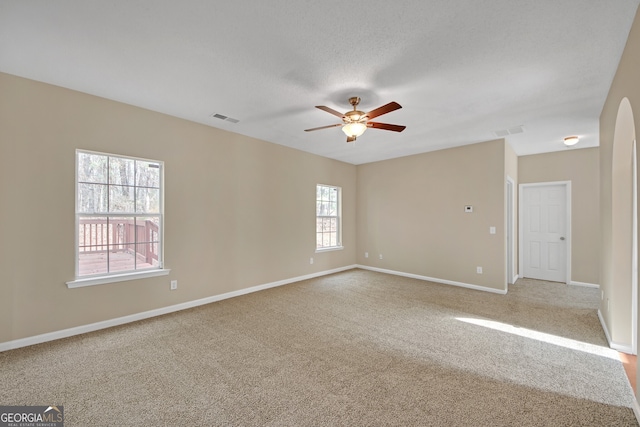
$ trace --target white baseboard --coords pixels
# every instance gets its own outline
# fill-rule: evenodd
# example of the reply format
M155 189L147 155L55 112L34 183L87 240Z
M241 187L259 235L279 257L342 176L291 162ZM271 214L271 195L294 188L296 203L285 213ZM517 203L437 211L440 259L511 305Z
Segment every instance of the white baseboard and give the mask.
M598 309L597 314L602 327L606 337L608 343L610 344L611 342L611 338L607 327L601 312L600 309Z
M576 286L592 288L596 288L599 289L600 287L600 285L596 284L581 282L575 281L570 281L569 285Z
M271 288L293 283L356 268L356 264L348 266L278 281L251 287L205 298L161 308L103 321L39 335L0 343L0 352L42 343L95 331L158 316L195 307L243 295Z
M513 280L509 283L514 284L515 284L519 278L519 276L517 273L512 279Z
M616 343L614 342L610 342L610 348L619 352L629 354L633 354L633 351L631 346L629 345Z
M470 284L448 280L435 278L391 270L384 269L363 265L356 265L357 268L389 274L433 282L443 284L451 285L470 289L506 295L507 291L506 289L504 290L486 287Z
M610 348L617 351L629 354L633 354L632 346L626 344L622 344L612 341L611 337L603 317L601 312L599 309L597 313L608 343Z
M601 312L599 309L597 313L608 343L611 348L617 351L629 354L633 354L631 346L622 345L612 342L609 332ZM632 408L637 421L640 425L640 407L637 399L629 382L628 384L628 389L632 396L633 404Z

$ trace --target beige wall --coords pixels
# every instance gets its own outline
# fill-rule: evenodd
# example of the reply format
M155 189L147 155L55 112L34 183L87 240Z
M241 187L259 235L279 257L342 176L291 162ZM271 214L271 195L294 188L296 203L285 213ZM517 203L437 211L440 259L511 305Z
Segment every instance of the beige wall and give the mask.
M357 168L357 262L362 265L501 290L506 287L505 240L505 140L497 140L488 142L362 165ZM474 213L464 213L464 205L473 205ZM489 226L495 226L497 234L489 234ZM483 274L476 274L476 266L483 266Z
M614 194L621 190L612 183L613 174L614 144L616 121L620 104L625 97L629 100L633 111L636 134L640 126L640 81L638 77L640 70L640 9L636 15L628 40L600 117L600 179L602 256L601 260L601 282L604 298L600 307L605 323L614 343L631 346L631 284L613 280L616 260L614 254L628 253L629 249L617 246L612 231L614 221L618 221L621 214L613 211L612 202Z
M263 284L355 264L356 167L288 148L96 97L0 73L0 242L0 343L132 314ZM74 289L67 289L65 282L74 279L74 202L75 152L77 148L165 161L165 262L171 273L167 276ZM315 254L315 187L317 183L333 184L343 188L343 250ZM173 279L179 280L179 290L170 292L168 282ZM310 266L309 257L315 257L315 263Z
M600 284L599 269L600 250L599 213L599 148L586 148L519 157L519 184L544 182L565 181L571 181L572 201L571 208L572 236L571 281L593 284Z
M505 143L505 180L507 175L514 180L517 184L518 179L519 161L518 157L513 149L509 143Z

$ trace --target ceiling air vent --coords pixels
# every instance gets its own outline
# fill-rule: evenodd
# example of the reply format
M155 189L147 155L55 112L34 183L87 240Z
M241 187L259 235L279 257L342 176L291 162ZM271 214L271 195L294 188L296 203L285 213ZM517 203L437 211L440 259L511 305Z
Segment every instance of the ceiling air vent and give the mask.
M237 119L235 119L221 114L215 113L210 116L210 117L226 121L233 123L237 123L240 121Z
M523 124L518 126L515 126L507 129L499 130L498 130L494 132L496 136L501 138L510 135L522 133L524 132Z

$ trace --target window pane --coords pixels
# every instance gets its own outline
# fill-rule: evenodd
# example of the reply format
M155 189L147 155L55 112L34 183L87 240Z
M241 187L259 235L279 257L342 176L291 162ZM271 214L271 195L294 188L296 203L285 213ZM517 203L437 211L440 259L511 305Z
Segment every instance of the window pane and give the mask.
M329 199L330 201L335 202L337 201L337 189L333 188L330 189Z
M109 212L121 212L134 213L134 187L113 185L109 185Z
M327 200L329 200L330 187L323 186L322 189L322 199L326 201Z
M136 186L159 188L160 186L160 164L153 162L142 161L138 160L136 163Z
M158 255L158 251L159 243L144 243L136 245L136 268L141 269L159 266Z
M328 202L323 202L322 205L322 215L326 216L329 215L330 215L330 203Z
M123 185L128 186L133 186L135 182L134 179L134 173L135 161L131 159L120 158L116 157L109 157L109 184Z
M323 236L323 247L330 247L331 245L331 234L329 233L324 233Z
M149 188L136 188L136 213L159 213L160 209L159 205L160 191L159 189Z
M110 217L109 220L109 272L129 270L133 269L135 264L134 250L135 246L135 223L133 217Z
M328 204L329 208L328 215L331 216L336 216L337 214L337 202L332 202Z
M107 254L109 230L108 222L106 217L80 217L78 221L78 265L79 275L87 275L98 274L107 272Z
M136 243L154 242L158 242L159 240L160 221L159 217L137 217L136 220Z
M102 213L107 212L107 192L108 186L101 184L92 184L78 183L78 201L77 208L79 213Z
M109 247L109 272L123 271L130 270L134 270L136 262L136 257L133 249L130 250L125 248L120 245L114 245Z
M104 251L107 249L109 232L108 222L106 217L80 217L78 223L78 245L80 253L91 252Z
M109 243L114 249L121 250L126 250L133 251L135 240L135 221L133 217L109 217Z
M107 251L101 252L93 252L79 253L78 264L78 275L81 276L99 274L108 272L107 265Z
M316 244L317 248L321 248L322 246L322 233L316 233Z
M107 156L85 153L77 153L77 162L78 182L107 183Z

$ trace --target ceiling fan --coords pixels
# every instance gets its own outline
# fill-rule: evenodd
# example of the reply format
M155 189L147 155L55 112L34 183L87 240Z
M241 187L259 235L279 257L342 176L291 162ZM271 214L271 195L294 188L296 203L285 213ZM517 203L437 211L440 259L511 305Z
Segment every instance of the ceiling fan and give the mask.
M344 114L325 106L317 106L315 107L341 118L343 123L308 129L305 130L306 132L342 126L342 130L347 136L347 142L351 142L356 141L356 138L364 133L367 128L373 128L398 132L402 132L407 126L368 121L379 116L396 110L402 108L400 104L392 102L377 108L367 113L357 110L357 106L360 101L360 97L351 97L348 102L353 106L353 110Z

